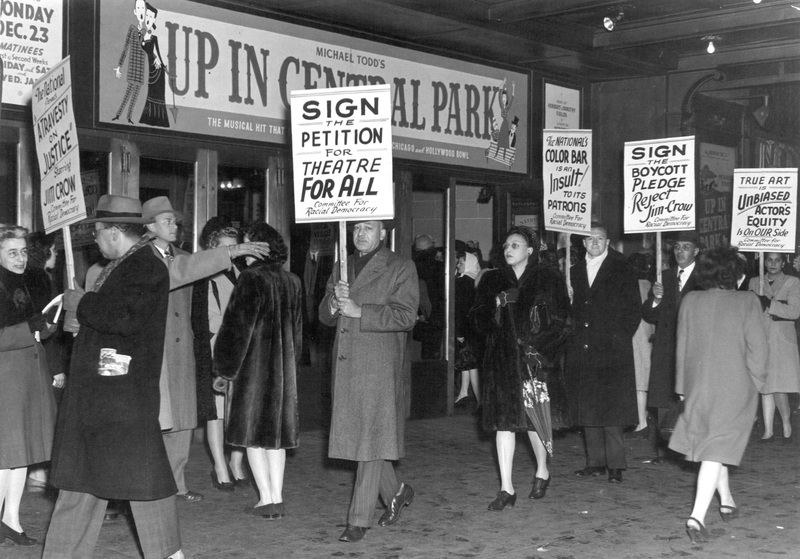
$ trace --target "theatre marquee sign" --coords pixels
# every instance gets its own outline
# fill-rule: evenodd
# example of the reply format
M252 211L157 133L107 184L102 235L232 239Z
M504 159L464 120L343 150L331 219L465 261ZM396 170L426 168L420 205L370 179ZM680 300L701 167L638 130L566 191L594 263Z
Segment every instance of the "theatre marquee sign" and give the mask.
M139 31L131 0L105 0L99 4L100 13L97 121L101 123L152 130L167 130L274 143L290 142L289 101L291 91L384 84L391 86L391 119L394 157L517 173L528 173L529 101L530 80L528 74L452 59L182 0L148 2L159 11L146 17L156 28ZM143 61L143 77L130 76L131 55ZM136 48L142 43L145 56Z

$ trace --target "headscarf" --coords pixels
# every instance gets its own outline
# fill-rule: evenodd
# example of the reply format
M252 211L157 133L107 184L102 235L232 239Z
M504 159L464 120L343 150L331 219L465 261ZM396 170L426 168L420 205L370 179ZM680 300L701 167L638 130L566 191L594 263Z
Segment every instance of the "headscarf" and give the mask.
M460 276L468 276L475 280L477 276L481 269L477 258L474 254L467 252L464 258L465 258L464 271Z

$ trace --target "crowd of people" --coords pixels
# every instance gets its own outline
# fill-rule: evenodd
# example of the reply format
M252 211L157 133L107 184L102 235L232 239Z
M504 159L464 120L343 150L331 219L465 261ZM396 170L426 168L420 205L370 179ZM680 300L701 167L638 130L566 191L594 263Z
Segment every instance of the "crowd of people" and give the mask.
M48 364L63 362L63 345L47 342L62 331L44 308L61 287L52 272L55 259L54 239L13 225L0 225L0 416L8 427L0 440L0 539L34 546L20 524L19 510L30 466L51 463L46 482L59 490L44 546L44 558L91 556L104 519L117 508L130 510L145 558L183 557L176 500L201 501L205 496L187 487L184 473L194 428L205 425L213 466L209 474L216 490L231 491L253 479L259 496L249 513L274 521L287 515L283 490L286 450L299 446L298 372L309 340L331 353L331 400L329 457L357 462L356 480L341 541L353 543L365 538L380 498L379 526L393 525L414 498L414 488L397 478L392 463L405 455L407 343L420 334L426 359L442 352L441 323L445 314L443 257L427 234L416 238L410 260L386 248L388 222L362 221L352 226L353 255L316 277L319 249L309 252L303 279L283 269L289 250L279 232L264 222L236 229L223 216L209 219L198 238L201 250L191 255L176 245L180 214L165 196L145 201L105 194L89 224L104 260L88 272L86 286L64 289L65 328L74 331L68 373ZM482 428L494 435L501 487L487 509L496 513L517 503L512 471L518 433L526 433L536 462L530 499L545 499L552 477L548 461L557 450L552 433L580 427L584 435L586 463L573 472L578 477L608 476L609 483L621 483L627 467L624 436L654 440L656 457L669 451L699 465L695 502L685 527L692 542L708 538L704 517L716 492L720 516L727 523L740 514L730 488L728 467L740 464L761 403L765 444L774 441L774 415L779 411L783 441L792 441L790 395L800 392L800 360L795 323L800 315L800 279L784 273L787 261L780 253L765 254L763 281L733 248L704 249L694 232L679 233L657 276L655 257L642 252L624 258L601 223L594 223L580 246L570 247L569 270L565 251L546 250L535 230L511 227L487 264L476 243L455 243L455 368L460 384L456 406L473 397Z

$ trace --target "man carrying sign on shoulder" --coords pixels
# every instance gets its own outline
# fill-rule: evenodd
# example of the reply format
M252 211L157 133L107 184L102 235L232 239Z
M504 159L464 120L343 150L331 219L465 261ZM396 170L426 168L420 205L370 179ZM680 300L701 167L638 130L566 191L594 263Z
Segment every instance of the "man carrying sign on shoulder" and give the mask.
M335 269L326 286L326 295L319 305L319 318L323 324L337 327L333 358L333 405L329 447L329 457L358 461L358 470L346 528L339 541L360 542L371 523L378 495L388 507L378 522L382 527L396 523L403 507L412 503L414 492L411 486L397 481L391 461L404 456L404 364L407 338L416 321L419 296L417 272L413 262L394 253L384 246L386 230L382 221L364 221L355 224L353 236L356 251L347 261L347 282L339 279L339 265Z

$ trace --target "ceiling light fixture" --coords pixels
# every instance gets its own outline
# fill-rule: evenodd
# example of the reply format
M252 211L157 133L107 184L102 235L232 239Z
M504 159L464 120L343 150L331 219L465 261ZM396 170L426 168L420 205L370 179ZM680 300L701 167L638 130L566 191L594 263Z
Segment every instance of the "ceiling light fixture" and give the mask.
M708 41L708 44L706 50L708 54L713 54L716 52L716 48L714 42L721 40L721 37L713 35L707 35L700 40L704 41Z
M624 14L621 10L615 18L608 17L604 17L603 24L606 30L610 32L614 30L616 23L622 19Z
M764 94L763 99L763 105L757 109L752 113L755 119L762 128L763 128L766 121L769 116L769 108L768 104L769 96Z
M753 3L756 4L760 4L762 0L753 0Z

